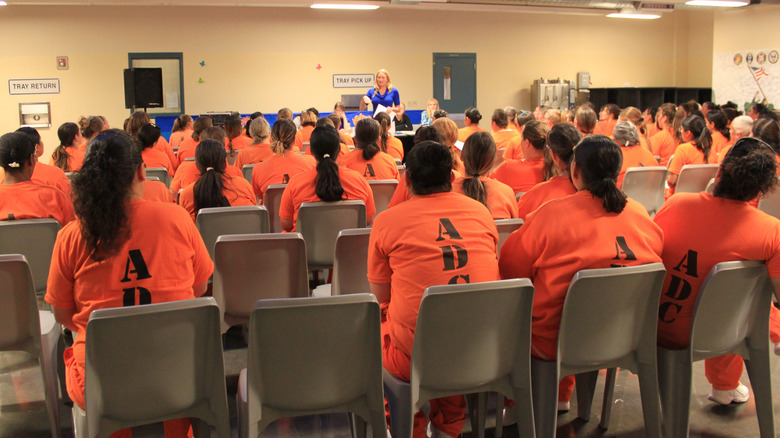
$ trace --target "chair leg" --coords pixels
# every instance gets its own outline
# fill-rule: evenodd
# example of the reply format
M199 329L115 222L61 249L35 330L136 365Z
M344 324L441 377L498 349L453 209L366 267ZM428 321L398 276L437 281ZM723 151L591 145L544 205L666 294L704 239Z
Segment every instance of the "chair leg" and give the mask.
M532 395L531 387L527 386L523 388L515 388L515 404L514 408L516 413L517 425L519 437L536 437L535 416L535 401ZM557 422L557 395L554 399L554 418ZM499 395L499 400L503 401L503 397ZM555 424L553 424L553 433L555 429ZM557 394L557 387L554 392ZM504 403L499 403L502 407Z
M352 435L353 438L367 438L367 429L368 425L366 421L360 416L350 412L348 414L348 418Z
M609 426L611 415L611 411L614 398L614 392L617 372L617 368L611 368L607 370L605 382L600 427L606 430Z
M689 350L670 350L658 347L658 367L659 385L665 437L670 438L688 438L692 370Z
M759 426L760 434L761 438L775 437L775 431L772 393L771 382L771 367L769 357L769 350L766 348L761 349L749 348L750 360L745 360L745 365L747 369L754 395Z
M391 433L394 438L411 438L413 426L413 417L411 397L411 388L409 383L402 381L383 369L384 391L390 413Z
M478 438L485 438L485 417L487 392L480 392L482 393L468 394L466 398L469 409L469 412L471 424L471 436Z
M495 394L496 400L495 434L494 432L495 438L502 438L503 432L503 418L504 400L504 396L499 393L491 393L491 397Z
M531 359L531 374L533 405L532 411L533 413L536 433L536 437L541 438L554 438L556 433L557 417L557 388L559 380L559 372L557 363L554 361L546 361L533 357ZM520 414L523 410L518 406ZM518 424L522 423L518 420Z
M372 431L372 438L387 438L387 426L383 403L381 410L370 410L370 420Z
M649 438L661 438L662 434L661 417L661 407L659 393L659 387L658 370L657 365L638 363L638 374L645 427L645 435Z
M592 403L599 372L598 370L576 375L576 389L577 397L578 419L588 422L591 416Z

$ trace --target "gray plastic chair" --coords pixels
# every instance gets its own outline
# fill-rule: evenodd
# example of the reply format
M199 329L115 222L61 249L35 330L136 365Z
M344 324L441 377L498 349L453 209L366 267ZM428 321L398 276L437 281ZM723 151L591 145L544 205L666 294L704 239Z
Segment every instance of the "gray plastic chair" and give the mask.
M34 289L39 296L45 295L53 250L57 234L62 227L56 219L46 218L48 219L31 219L7 221L0 221L0 254L23 254L30 266L33 277Z
M503 244L506 240L512 233L520 228L524 223L523 219L517 218L513 218L509 219L500 219L494 220L499 234L499 240L497 246L497 253L498 255Z
M398 172L399 172L399 180L405 173L405 163L404 165L401 159L396 158L393 160L395 160Z
M388 179L386 180L369 180L367 181L372 190L376 209L376 215L387 209L398 184L398 181L394 179Z
M709 181L716 176L719 166L716 164L703 164L699 165L684 165L680 172L675 189L675 193L683 193L687 192L694 193L699 193L705 190Z
M214 261L214 245L218 237L223 235L240 234L269 233L270 229L268 210L263 206L238 206L232 207L205 208L198 211L196 218L196 225L209 252L210 257Z
M260 234L219 236L215 246L215 266L213 286L213 295L219 306L222 315L221 324L223 334L231 326L248 323L253 306L258 299L308 297L308 274L306 262L306 246L302 236L298 233L279 233L277 234Z
M661 290L666 271L661 263L629 267L583 270L574 275L565 299L559 331L557 360L549 362L532 356L531 363L535 419L537 435L542 438L554 437L556 432L558 384L562 376L576 374L578 417L586 422L590 419L591 405L599 369L620 367L627 369L638 375L639 379L646 437L661 437L661 413L659 400L656 349L657 318ZM608 426L609 410L605 407L601 426ZM611 405L611 392L607 392L604 404Z
M660 166L655 167L636 167L627 169L623 180L622 191L629 197L642 204L646 209L649 215L653 217L663 204L665 197L665 188L667 177L667 168Z
M517 193L516 194L516 200L520 201L518 200L527 192L519 192Z
M160 182L160 180L159 178L155 176L151 176L147 175L146 177L146 181L151 181Z
M219 324L219 310L213 298L209 297L157 304L96 310L91 315L87 326L85 391L86 411L74 404L74 433L76 437L106 437L118 430L174 419L191 417L200 420L192 423L199 436L209 436L201 422L214 427L219 438L230 438L230 427Z
M307 261L309 270L317 270L328 269L333 266L336 238L341 230L366 227L366 207L362 200L351 200L347 201L302 203L298 211L296 229L305 238L307 249Z
M166 187L170 188L171 178L168 172L168 169L161 167L157 168L147 168L146 173L147 177L157 177L161 183L165 183Z
M24 351L34 358L39 364L43 381L46 405L52 436L61 437L59 410L59 386L57 370L58 344L61 331L60 324L56 323L53 314L48 311L38 311L32 276L29 266L24 256L20 254L0 255L0 315L0 351Z
M72 182L74 175L77 172L64 172L68 180L72 183Z
M769 344L769 316L773 286L763 262L749 261L722 262L713 267L703 283L696 301L692 322L689 348L675 351L658 346L659 375L666 436L671 438L688 436L692 366L693 362L726 354L737 354L743 357L751 381L761 437L766 438L775 437Z
M384 370L385 395L390 409L391 430L394 438L407 438L412 436L412 417L429 400L452 395L480 393L476 417L472 417L472 433L484 437L484 401L486 392L497 392L514 400L519 413L518 426L521 437L534 437L533 407L531 400L530 357L531 316L534 290L529 279L513 279L493 282L436 286L429 287L423 295L416 326L411 362L411 382L404 382Z
M775 190L769 193L760 199L758 205L758 209L776 218L780 219L780 187L776 187Z
M370 292L369 283L367 277L367 268L368 246L371 228L347 229L339 232L336 240L332 284L332 295L341 295Z
M286 184L272 184L267 186L263 200L263 204L268 209L270 220L270 231L274 233L281 233L282 231L281 222L279 214L281 199L283 192L286 187Z
M245 179L249 182L251 183L252 181L253 168L255 167L256 163L254 164L247 164L242 167L242 174Z
M386 438L386 430L382 389L382 361L380 333L380 308L374 296L368 293L345 296L297 299L263 300L257 303L250 319L247 367L240 374L237 395L239 438L255 437L276 419L306 415L348 412L359 416L371 424L374 438Z

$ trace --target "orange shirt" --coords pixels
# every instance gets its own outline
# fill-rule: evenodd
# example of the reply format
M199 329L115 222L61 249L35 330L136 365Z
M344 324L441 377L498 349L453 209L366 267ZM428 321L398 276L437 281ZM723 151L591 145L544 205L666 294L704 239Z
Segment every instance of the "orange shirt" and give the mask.
M509 141L505 143L505 148L503 156L504 160L522 160L524 157L521 146L523 139L522 135L511 138Z
M293 144L292 149L297 152L297 151L301 151L303 148L303 137L301 131L297 131L296 134Z
M194 158L196 148L199 142L191 137L184 140L180 143L179 148L177 154L177 160L179 164L182 164L186 158Z
M346 143L340 142L340 149L339 154L336 160L337 162L348 153L350 152L349 146ZM305 155L313 157L313 154L310 147L309 148L308 147L304 153L304 155ZM290 150L290 152L297 152L299 151L295 149L294 145Z
M703 151L700 150L690 142L681 144L677 147L668 167L668 171L678 176L683 166L688 165L706 164ZM717 159L711 152L708 159L708 162L712 163Z
M375 154L370 160L364 160L362 149L355 149L339 159L339 165L356 171L362 174L367 180L398 179L399 175L395 160L389 155L380 151Z
M536 210L542 205L547 202L554 199L564 198L577 192L569 176L556 176L542 183L538 184L525 193L518 201L518 217L525 219L529 213Z
M339 131L339 135L341 142L348 146L354 146L354 139L349 135Z
M597 122L596 127L595 125L593 134L602 135L609 136L607 137L613 138L614 134L614 128L618 121L610 118L610 119Z
M748 202L719 198L705 192L697 193L681 193L669 198L653 219L664 232L664 243L662 256L667 272L662 290L658 329L659 344L669 348L683 348L688 347L692 314L700 287L712 267L719 262L745 260L765 260L770 278L780 278L780 221L750 206Z
M473 125L467 126L458 130L458 141L465 142L468 137L472 134L476 132L483 132L486 131L478 126L478 125L474 124Z
M303 142L310 142L311 135L313 131L316 128L313 126L303 126L298 132L301 136L302 143Z
M66 169L61 169L65 172L72 172L80 170L82 166L85 156L84 151L79 150L78 147L71 146L66 148L69 155L67 162ZM48 164L54 166L54 157L53 155Z
M648 138L652 138L655 134L659 132L660 130L656 125L655 123L646 123L647 132L647 136Z
M623 155L622 166L617 179L617 183L618 189L622 187L623 179L627 170L634 167L650 167L657 166L658 164L651 152L639 144L631 147L622 147L620 148Z
M69 200L70 198L71 188L69 180L62 169L40 162L36 162L31 181L58 188ZM0 167L0 174L2 173L2 169Z
M494 131L491 133L493 137L496 144L497 149L502 149L506 148L508 143L510 139L522 135L517 131L513 129L508 128L497 131Z
M543 181L543 175L544 159L541 157L537 158L527 158L523 160L506 160L494 171L491 177L498 180L511 187L515 193L526 192L536 185Z
M234 151L239 151L244 149L251 144L253 140L249 137L244 134L242 134L232 139L232 143ZM230 152L229 151L229 147L226 143L226 151ZM228 144L231 142L228 140Z
M71 201L59 189L49 186L30 181L26 181L13 184L0 184L0 220L13 220L43 218L54 218L63 226L75 218Z
M183 188L190 184L194 183L200 176L200 172L198 169L195 161L187 161L189 162L184 162L180 165L171 181L170 190L173 194L177 194L179 189ZM235 177L239 177L243 178L242 170L230 165L226 165L225 174Z
M651 147L653 155L660 156L660 166L666 166L670 157L674 154L677 147L677 142L673 134L668 130L665 129L658 132L658 133L651 137Z
M556 356L559 326L565 297L574 274L580 270L587 269L628 266L659 262L663 244L663 234L660 228L654 224L641 204L630 199L621 213L606 213L601 199L593 197L589 191L584 190L565 198L550 201L528 215L523 226L517 231L511 234L502 247L499 262L501 278L531 278L535 288L532 319L532 353L536 356L548 360L554 360Z
M74 310L73 322L79 330L72 349L81 376L84 376L86 326L92 311L99 309L158 303L194 298L193 286L205 283L212 274L213 264L199 233L184 211L178 206L140 200L129 201L129 240L121 247L116 255L100 263L91 259L78 222L74 221L63 228L58 234L53 253L45 301L58 308Z
M279 215L281 219L292 220L295 227L298 209L303 202L319 202L322 200L316 195L315 182L318 171L314 168L292 176L282 196ZM366 215L369 220L376 214L373 193L366 180L357 172L339 165L339 179L344 190L344 200L362 200L366 206Z
M223 175L223 186L222 193L227 199L231 206L251 206L256 205L256 200L253 192L250 183L242 177L232 177L228 175ZM195 183L192 183L182 189L178 202L190 215L194 223L196 215L194 196L194 187Z
M387 140L387 152L392 158L397 159L403 160L404 154L403 143L399 139L392 136L389 136Z
M167 156L174 172L178 166L178 161L174 152L172 148L168 142L165 138L161 136L158 141L154 147L157 150L164 152Z
M168 203L174 202L170 190L162 182L156 181L145 181L143 195L144 200L157 202Z
M474 283L498 280L496 253L498 237L495 223L486 207L477 201L455 193L448 192L417 196L399 206L389 209L378 215L372 227L368 253L368 281L379 284L390 284L391 294L386 316L390 340L394 346L407 355L411 355L417 316L423 292L428 286L452 283Z
M511 187L499 181L484 177L479 178L484 184L486 192L486 203L493 219L505 219L518 217L517 205L515 195ZM465 195L463 188L463 183L466 177L459 177L452 183L452 192Z
M166 168L170 176L174 176L174 170L166 153L152 147L142 149L142 159L147 168Z
M182 130L171 133L170 138L169 144L171 148L179 147L182 142L188 138L192 138L192 133L194 132L191 128L186 130Z
M293 176L316 167L316 161L312 156L299 154L292 152L287 152L284 156L274 155L253 167L252 180L252 187L255 194L259 201L259 205L263 203L264 196L267 186L273 184L287 184Z
M244 165L251 164L256 164L270 158L273 154L268 143L250 145L240 151L237 156L234 166L239 169L242 169Z
M388 204L388 208L389 208L404 202L410 199L410 194L406 186L405 179L405 174L400 176L398 184L390 201Z
M719 163L725 155L730 148L732 144L723 134L717 131L711 131L712 143L710 152L710 156L714 156L715 163Z

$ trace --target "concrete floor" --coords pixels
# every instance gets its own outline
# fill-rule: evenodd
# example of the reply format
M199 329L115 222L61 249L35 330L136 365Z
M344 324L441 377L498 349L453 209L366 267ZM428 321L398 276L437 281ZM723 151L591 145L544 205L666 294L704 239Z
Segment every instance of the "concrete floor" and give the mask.
M39 370L21 353L0 353L0 437L50 437ZM599 381L593 408L593 417L588 423L576 419L576 403L572 402L572 411L559 415L557 437L573 438L596 437L644 437L643 423L637 377L622 369L618 375L610 429L606 431L598 427L603 390L603 376ZM720 406L708 401L706 397L710 389L703 372L703 361L694 365L693 393L691 403L691 437L721 438L730 437L759 437L758 428L753 400L743 405ZM278 421L260 435L264 437L317 438L344 437L350 436L346 414L303 417ZM235 338L227 338L226 343L225 364L228 377L228 401L230 406L233 436L237 436L234 401L236 376L240 368L245 365L246 351ZM61 418L64 437L72 437L70 409L62 405ZM776 418L780 410L780 379L774 378L772 383ZM776 377L780 369L780 357L772 355L772 369ZM518 438L517 428L506 427L503 435L508 438ZM494 429L488 429L488 438L493 438ZM750 385L746 374L741 382ZM491 417L487 426L494 424Z

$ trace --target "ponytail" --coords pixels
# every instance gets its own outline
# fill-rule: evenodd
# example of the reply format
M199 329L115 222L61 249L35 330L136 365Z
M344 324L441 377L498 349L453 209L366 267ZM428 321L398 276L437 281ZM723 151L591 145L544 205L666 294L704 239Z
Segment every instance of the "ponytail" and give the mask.
M703 152L705 164L708 161L712 140L711 134L702 117L695 115L691 115L683 118L681 125L681 131L688 131L692 133L694 137L694 141L692 143L697 149Z
M616 182L613 178L607 177L590 184L588 188L592 195L602 199L602 205L608 213L619 213L623 211L627 202L627 198L620 189L617 188Z
M70 158L70 155L67 151L67 146L59 145L55 149L52 155L53 165L56 167L61 169L65 172L70 172L69 162Z
M273 153L281 156L289 149L290 149L295 139L297 129L294 123L288 119L283 118L277 120L274 124L271 130L271 143L270 148Z
M66 172L70 172L69 161L71 157L67 150L67 147L74 146L75 139L79 132L79 127L77 124L70 122L66 122L59 127L57 132L60 143L52 154L52 158L55 166Z
M310 148L317 161L317 175L315 179L315 192L319 199L325 202L332 202L342 200L345 193L339 178L339 167L334 161L337 156L340 149L340 145L338 133L335 128L325 127L318 127L313 130L310 140Z
M387 144L389 137L388 133L390 124L390 116L386 113L377 113L374 118L380 125L380 135L379 137L380 141L378 145L381 151L387 153Z
M381 129L380 125L376 120L368 118L363 118L356 123L355 130L355 145L357 148L362 150L362 158L367 161L372 159L380 150L377 140L379 139Z
M709 122L713 123L715 130L721 133L727 140L731 141L730 131L728 126L729 120L723 111L719 110L712 110L707 113L706 117Z
M547 137L547 148L550 153L550 162L548 167L547 156L545 152L545 160L544 175L550 175L555 174L559 175L564 172L568 172L572 158L574 146L582 139L582 135L578 129L573 125L565 122L554 125L550 130ZM551 155L554 154L564 163L566 167L562 169L558 169L554 168L554 162Z
M603 207L609 213L619 213L623 211L627 202L627 198L617 186L616 181L622 165L622 153L618 144L606 136L600 135L591 135L580 141L574 151L574 161L582 175L586 188L593 196L601 199Z
M184 130L189 123L192 122L192 117L186 114L181 114L174 122L172 132L176 132Z
M467 196L487 206L487 189L483 181L480 180L479 176L488 173L495 162L496 152L496 146L492 135L486 132L475 132L467 138L464 144L462 155L464 167L467 175L462 184L462 189Z
M224 186L223 179L225 177L226 159L226 153L223 145L219 141L207 139L200 142L196 149L196 164L201 174L193 187L195 214L202 208L223 207L227 207L231 205L223 193Z

